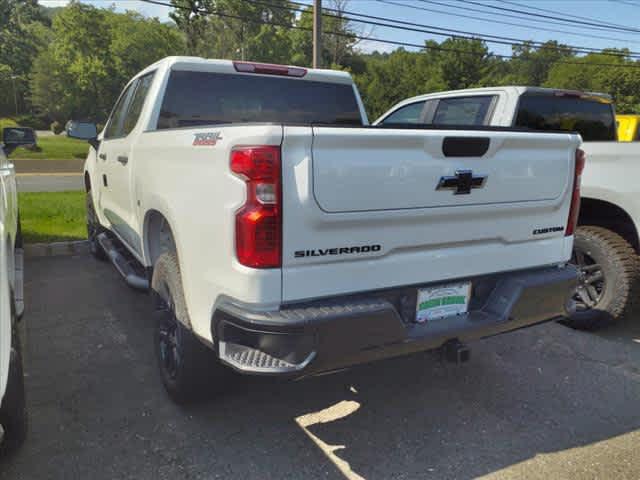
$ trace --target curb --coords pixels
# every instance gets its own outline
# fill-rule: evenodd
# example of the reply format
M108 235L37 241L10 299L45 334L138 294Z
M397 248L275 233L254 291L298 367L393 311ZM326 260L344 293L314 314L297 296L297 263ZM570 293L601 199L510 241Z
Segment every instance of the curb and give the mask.
M85 160L79 159L55 160L25 160L17 159L12 161L15 167L17 174L33 173L44 174L56 173L79 174L83 173Z
M83 241L76 241L62 242L46 243L24 244L24 253L26 258L65 256L83 255L89 253L89 242L85 240Z

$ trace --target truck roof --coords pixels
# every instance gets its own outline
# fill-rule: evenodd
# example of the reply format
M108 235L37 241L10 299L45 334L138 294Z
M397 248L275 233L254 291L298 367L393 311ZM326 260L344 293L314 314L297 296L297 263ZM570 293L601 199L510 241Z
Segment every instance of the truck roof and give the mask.
M218 59L208 59L200 57L188 56L170 56L162 59L149 66L139 73L136 77L143 75L151 71L163 68L175 70L199 71L232 74L252 73L245 71L239 71L237 65L251 65L267 67L292 69L300 74L290 76L299 78L303 80L345 84L354 84L351 75L347 72L324 69L313 69L297 66L268 64L257 62L249 62ZM256 71L254 74L269 74Z
M511 90L515 92L519 95L526 93L533 93L543 95L554 95L560 93L578 95L606 103L612 103L612 97L606 93L594 92L584 92L576 90L548 88L528 86L518 86L513 85L509 86L503 86L487 87L447 91L433 92L409 98L397 104L394 108L401 104L406 104L421 100L425 100L430 98L460 94L474 94L491 93L497 90Z

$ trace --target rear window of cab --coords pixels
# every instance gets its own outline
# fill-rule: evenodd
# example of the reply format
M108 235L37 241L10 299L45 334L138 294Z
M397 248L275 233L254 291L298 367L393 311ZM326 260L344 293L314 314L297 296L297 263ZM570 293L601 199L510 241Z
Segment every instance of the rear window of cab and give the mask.
M582 137L583 141L613 141L617 140L615 117L612 104L592 99L571 95L525 94L520 97L517 115L514 126L537 130L578 132Z
M228 74L187 71L171 71L156 129L167 129L205 125L262 122L274 123L358 125L363 124L353 85L272 76L248 74Z

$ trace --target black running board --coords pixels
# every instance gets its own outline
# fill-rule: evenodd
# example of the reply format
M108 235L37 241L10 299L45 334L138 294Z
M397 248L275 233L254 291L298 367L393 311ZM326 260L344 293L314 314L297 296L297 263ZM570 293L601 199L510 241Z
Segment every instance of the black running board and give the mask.
M97 240L111 262L122 276L127 284L133 288L141 290L149 290L149 282L144 272L144 269L134 257L127 251L125 247L119 244L118 240L110 238L106 233L102 233L97 236Z

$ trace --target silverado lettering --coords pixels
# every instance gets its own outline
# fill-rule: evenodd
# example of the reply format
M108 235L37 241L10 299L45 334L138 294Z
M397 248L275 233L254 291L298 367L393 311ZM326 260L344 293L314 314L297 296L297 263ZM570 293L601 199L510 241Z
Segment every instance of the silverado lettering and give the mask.
M311 257L320 256L335 255L356 254L373 252L377 252L381 250L381 245L376 244L374 245L369 245L345 247L336 247L324 249L303 250L295 251L294 254L295 258Z

